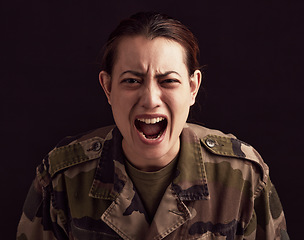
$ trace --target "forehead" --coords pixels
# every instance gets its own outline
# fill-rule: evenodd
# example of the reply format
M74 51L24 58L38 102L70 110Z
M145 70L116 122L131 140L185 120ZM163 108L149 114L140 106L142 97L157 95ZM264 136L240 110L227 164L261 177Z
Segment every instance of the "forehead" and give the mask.
M183 71L186 69L185 60L185 51L183 46L178 43L178 42L161 37L158 37L153 39L149 39L143 36L134 36L130 37L123 37L118 44L117 49L116 60L113 68L114 72L129 69L143 71L168 71L172 70L179 71Z

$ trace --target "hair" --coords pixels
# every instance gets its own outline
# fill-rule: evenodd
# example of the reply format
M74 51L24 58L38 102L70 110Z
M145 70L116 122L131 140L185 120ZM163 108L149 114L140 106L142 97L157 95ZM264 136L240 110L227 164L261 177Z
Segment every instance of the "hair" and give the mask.
M176 41L184 47L186 55L186 64L189 74L192 75L194 71L200 68L198 60L199 52L198 41L191 31L179 21L164 14L149 12L139 12L124 20L122 20L115 30L110 35L105 46L104 52L101 65L102 69L111 75L117 56L117 47L121 39L128 36L144 36L151 40L158 37L163 37L170 40Z

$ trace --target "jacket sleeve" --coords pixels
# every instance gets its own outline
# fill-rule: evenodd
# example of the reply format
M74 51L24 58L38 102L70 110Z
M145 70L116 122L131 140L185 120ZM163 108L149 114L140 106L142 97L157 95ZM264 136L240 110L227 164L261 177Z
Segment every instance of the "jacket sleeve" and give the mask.
M17 240L59 240L68 239L65 231L62 222L58 216L58 210L54 208L54 203L53 199L54 195L52 189L51 179L49 174L47 170L47 162L45 159L43 163L38 167L36 177L33 182L31 186L25 201L20 221L18 225L17 234Z
M248 240L254 239L263 240L289 240L286 228L286 223L284 214L283 209L279 197L275 188L268 177L267 183L262 186L258 191L255 196L254 201L254 209L252 218L249 224L245 230L245 239Z

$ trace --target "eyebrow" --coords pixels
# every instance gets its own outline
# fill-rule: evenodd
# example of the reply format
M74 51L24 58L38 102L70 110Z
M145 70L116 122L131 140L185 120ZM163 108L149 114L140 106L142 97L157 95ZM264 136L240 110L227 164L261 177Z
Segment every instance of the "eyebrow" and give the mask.
M131 70L127 70L120 74L120 77L125 74L128 73L132 74L138 77L143 77L147 74ZM173 73L173 74L177 74L179 77L180 75L178 72L174 71L167 71L163 73L159 73L154 76L157 78L162 78L167 76Z

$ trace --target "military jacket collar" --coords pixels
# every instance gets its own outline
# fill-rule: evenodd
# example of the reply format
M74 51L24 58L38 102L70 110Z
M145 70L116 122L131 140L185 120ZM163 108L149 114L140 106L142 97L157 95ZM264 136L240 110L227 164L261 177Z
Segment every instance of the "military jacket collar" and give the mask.
M121 146L122 136L116 127L109 134L104 143L99 163L90 193L90 197L109 200L113 200L112 205L102 214L101 219L124 239L161 239L168 235L189 220L193 215L192 211L182 202L185 200L192 201L208 199L209 195L208 191L206 174L203 162L201 150L200 141L194 133L189 128L185 128L181 135L181 146L179 159L175 177L172 183L167 189L161 201L157 211L150 226L148 216L141 201L139 196L126 172L124 164L124 159Z
M172 183L172 188L177 196L182 200L192 201L204 199L208 199L209 197L206 173L202 157L202 151L199 138L196 135L190 128L186 127L182 130L181 139L181 146L178 163L174 179ZM99 163L90 193L91 197L109 200L114 200L122 191L128 180L131 181L126 172L124 165L124 158L121 144L122 140L122 136L116 126L107 136L104 141Z

